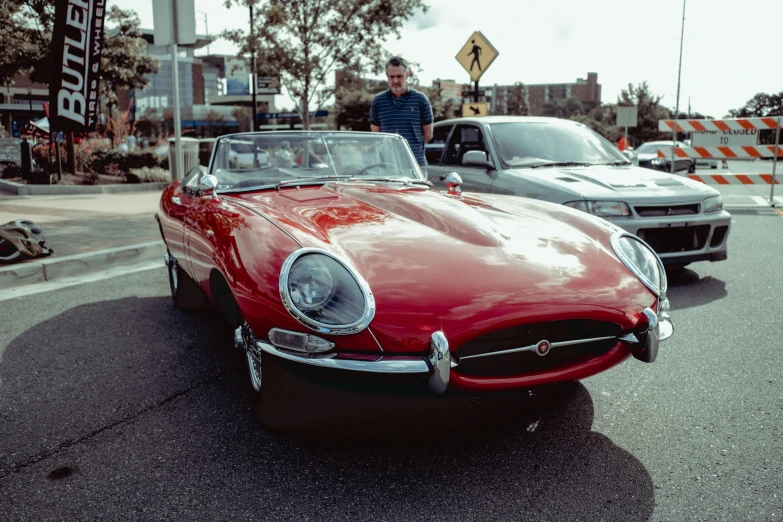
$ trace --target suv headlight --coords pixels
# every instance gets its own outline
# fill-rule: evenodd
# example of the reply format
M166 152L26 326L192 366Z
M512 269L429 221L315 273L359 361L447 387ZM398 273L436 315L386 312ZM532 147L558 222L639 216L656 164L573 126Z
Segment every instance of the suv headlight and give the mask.
M705 199L703 204L704 212L715 212L723 210L723 205L722 196L718 195Z
M666 294L667 289L667 279L663 264L658 256L649 245L639 238L626 232L617 232L611 238L611 244L615 253L622 261L649 289L659 297Z
M601 217L624 216L630 216L631 214L628 203L617 201L573 201L565 203L565 205Z
M320 333L342 335L355 334L365 329L373 319L375 311L374 298L366 281L346 263L327 251L311 248L303 248L292 253L285 261L280 273L279 290L283 304L292 315L304 325Z

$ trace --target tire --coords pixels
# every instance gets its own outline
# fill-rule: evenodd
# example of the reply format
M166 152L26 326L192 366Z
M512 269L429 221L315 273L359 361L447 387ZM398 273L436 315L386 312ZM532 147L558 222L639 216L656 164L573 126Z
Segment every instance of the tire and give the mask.
M177 307L186 310L198 310L204 308L206 301L204 294L193 280L182 268L176 259L167 251L165 258L168 274L172 299Z
M666 272L671 273L675 273L683 271L690 263L680 263L678 264L670 264L664 265L665 267Z
M695 162L691 164L688 169L688 173L695 173L696 171L696 166Z

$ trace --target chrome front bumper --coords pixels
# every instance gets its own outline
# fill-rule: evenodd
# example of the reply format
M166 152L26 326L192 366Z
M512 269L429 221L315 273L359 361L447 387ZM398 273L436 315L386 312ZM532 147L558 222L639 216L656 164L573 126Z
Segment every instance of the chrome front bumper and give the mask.
M437 394L444 394L448 389L451 370L459 365L459 361L452 357L447 340L443 332L437 331L432 334L428 343L428 356L420 356L382 355L370 360L362 360L342 358L337 353L313 354L296 353L278 348L268 342L255 340L257 352L250 354L260 358L260 351L293 362L325 368L369 373L392 374L429 374L428 389ZM673 327L668 312L668 301L664 301L658 314L648 307L643 311L648 320L644 330L622 336L616 339L629 345L635 358L647 362L653 362L657 356L659 343L673 336ZM502 354L518 351L534 351L539 345L533 345L510 350L504 350ZM552 349L561 345L577 344L569 341L560 343L551 343ZM502 355L498 353L484 356ZM595 339L587 339L583 341L592 341Z

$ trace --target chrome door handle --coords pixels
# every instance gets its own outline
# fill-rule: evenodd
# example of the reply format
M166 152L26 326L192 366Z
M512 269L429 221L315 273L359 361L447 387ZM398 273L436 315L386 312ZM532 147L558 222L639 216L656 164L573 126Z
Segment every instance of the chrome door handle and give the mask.
M180 198L175 196L171 198L171 200L172 202L177 205L182 205L182 202Z

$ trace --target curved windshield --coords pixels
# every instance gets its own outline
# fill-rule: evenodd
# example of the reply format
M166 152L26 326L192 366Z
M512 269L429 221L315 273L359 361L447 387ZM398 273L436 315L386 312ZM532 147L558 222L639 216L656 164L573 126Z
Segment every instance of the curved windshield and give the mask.
M426 178L420 170L406 141L401 136L375 133L290 131L286 132L263 132L236 134L222 137L217 142L210 172L218 178L218 190L250 190L289 183L352 178L414 181L426 183Z
M628 160L615 146L595 132L585 126L568 121L552 120L553 121L505 122L491 124L492 135L502 161L509 167L538 167L552 165L586 165L629 164Z

